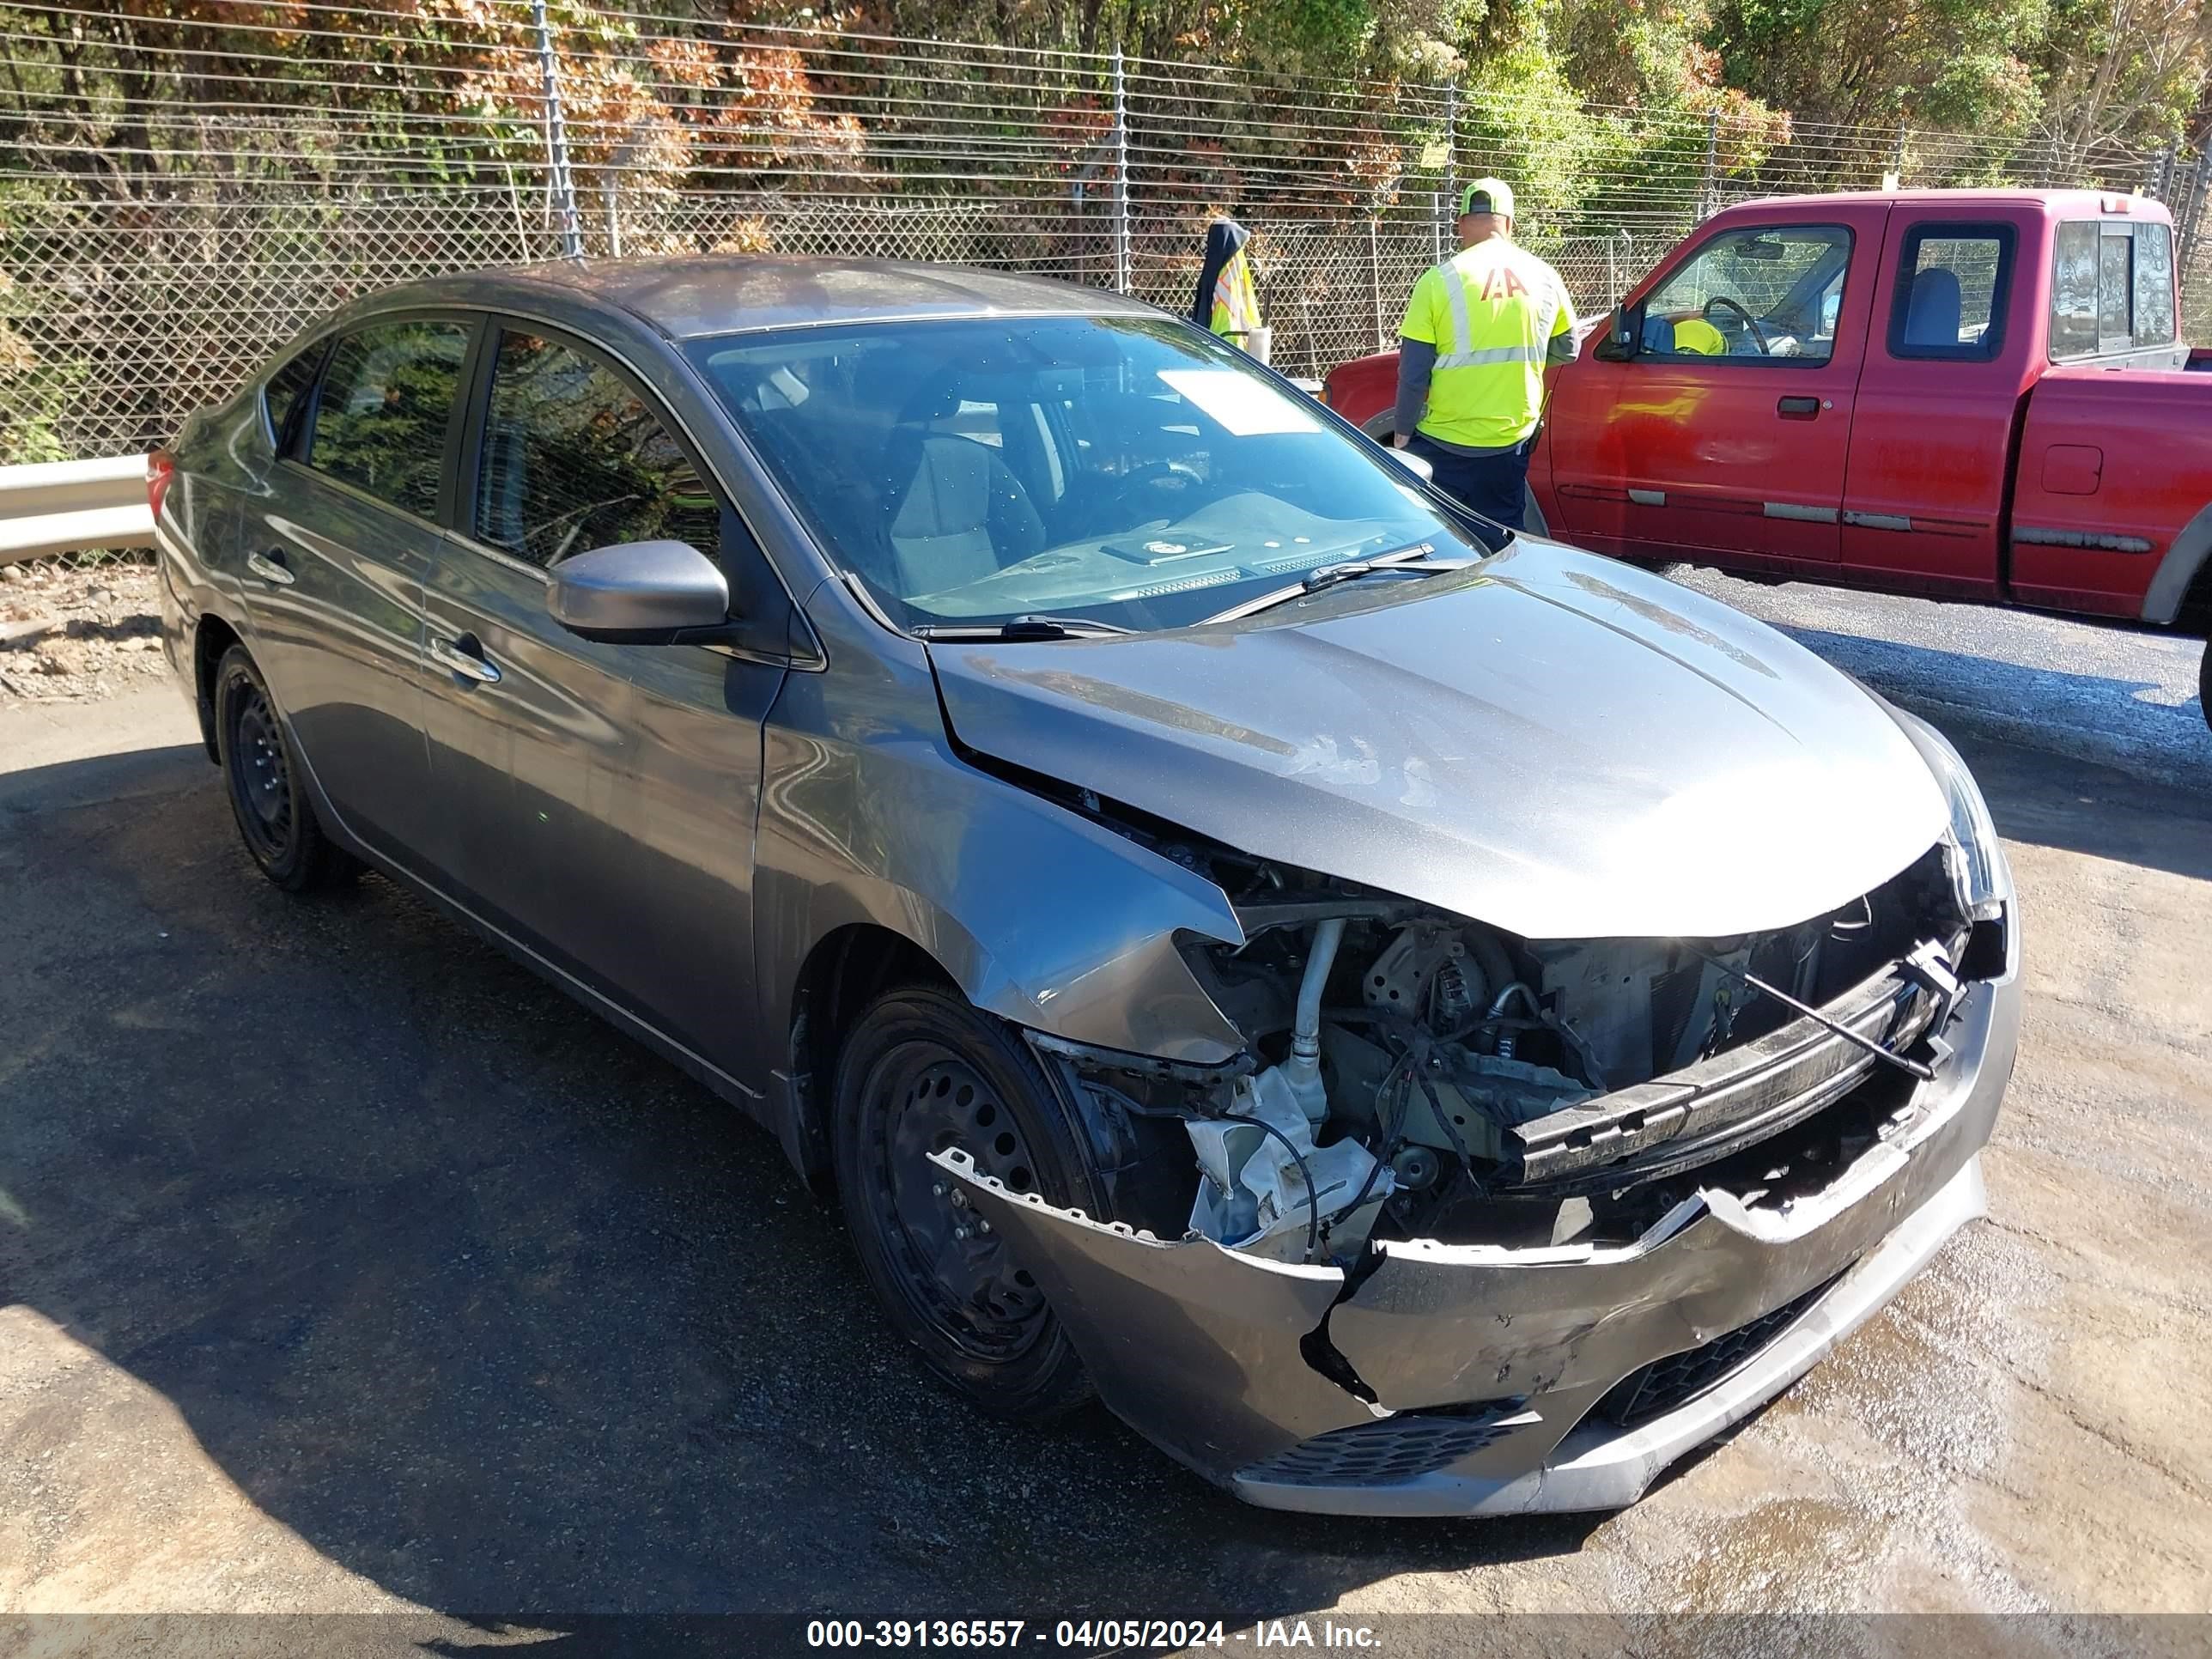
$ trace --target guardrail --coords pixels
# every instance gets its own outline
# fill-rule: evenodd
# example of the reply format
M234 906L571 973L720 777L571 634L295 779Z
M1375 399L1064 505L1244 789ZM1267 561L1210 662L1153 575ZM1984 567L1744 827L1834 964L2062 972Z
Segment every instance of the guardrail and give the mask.
M154 544L154 524L147 496L145 455L0 467L0 566L53 555L149 546Z

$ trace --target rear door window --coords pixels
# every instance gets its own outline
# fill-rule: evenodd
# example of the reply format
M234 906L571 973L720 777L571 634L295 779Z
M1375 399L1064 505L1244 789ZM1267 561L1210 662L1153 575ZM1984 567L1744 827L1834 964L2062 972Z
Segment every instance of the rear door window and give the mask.
M307 459L311 469L361 489L380 500L428 520L437 516L447 437L471 333L466 325L450 320L410 319L373 325L342 337L334 347L318 394Z
M262 400L271 437L279 453L283 453L288 428L294 413L304 405L305 395L313 385L328 342L320 339L286 361L265 379Z
M2014 237L2011 227L1995 224L1922 224L1909 231L1903 244L1889 328L1889 353L1895 357L1977 361L1992 359L2002 347Z

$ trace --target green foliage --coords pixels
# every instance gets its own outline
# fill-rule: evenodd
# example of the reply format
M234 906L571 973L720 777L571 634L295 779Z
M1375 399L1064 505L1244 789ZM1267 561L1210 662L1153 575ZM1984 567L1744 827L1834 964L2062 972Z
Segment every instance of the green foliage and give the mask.
M1878 126L1897 122L1983 136L2022 131L2035 116L2039 82L2028 58L2047 37L2052 22L2048 0L1893 0L1877 8L1858 0L1719 0L1707 33L1727 83L1790 110L1801 120Z

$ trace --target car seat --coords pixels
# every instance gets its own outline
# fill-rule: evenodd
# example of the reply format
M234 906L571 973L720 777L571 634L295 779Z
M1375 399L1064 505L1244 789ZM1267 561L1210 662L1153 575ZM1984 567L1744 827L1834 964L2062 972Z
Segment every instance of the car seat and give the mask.
M1916 273L1910 291L1902 343L1908 347L1955 349L1961 344L1962 293L1957 273L1939 265Z
M923 420L903 420L891 434L884 470L893 483L885 531L894 567L892 589L902 597L940 592L981 580L1043 550L1047 538L1044 524L1016 474L994 448L967 437L933 429L933 422L950 417L958 405L950 386L931 395Z

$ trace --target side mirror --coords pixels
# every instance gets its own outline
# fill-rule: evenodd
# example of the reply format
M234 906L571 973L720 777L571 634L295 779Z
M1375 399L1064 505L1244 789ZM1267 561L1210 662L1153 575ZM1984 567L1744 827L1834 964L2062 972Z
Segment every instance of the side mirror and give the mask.
M546 600L548 613L564 628L583 638L607 643L647 644L705 642L723 636L728 627L729 592L722 571L702 552L682 542L662 540L611 545L574 556L552 567Z
M1640 343L1638 336L1640 319L1638 313L1624 305L1614 307L1610 314L1604 337L1595 349L1594 356L1607 361L1622 362L1637 356Z
M1426 482L1433 482L1434 465L1425 458L1394 444L1389 447L1389 453L1394 460Z

